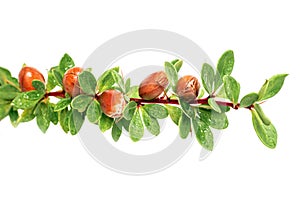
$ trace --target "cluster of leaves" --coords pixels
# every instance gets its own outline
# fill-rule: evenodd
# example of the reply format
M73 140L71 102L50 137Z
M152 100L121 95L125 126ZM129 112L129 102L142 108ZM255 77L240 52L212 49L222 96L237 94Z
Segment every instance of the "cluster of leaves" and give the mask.
M234 55L232 51L226 51L219 60L216 71L208 64L204 64L201 73L202 82L204 87L209 94L208 104L210 105L212 109L218 112L222 111L216 101L215 99L221 98L229 100L232 104L231 108L232 107L236 109L241 108L246 108L250 110L252 114L252 120L253 126L259 138L264 145L270 148L275 148L277 143L277 132L275 128L270 121L266 116L263 111L260 104L266 100L274 96L279 92L282 87L287 74L280 74L273 76L265 82L261 88L258 93L253 92L248 94L241 98L240 102L239 104L240 89L240 85L236 79L231 76L234 64Z
M178 125L181 138L185 139L192 130L195 134L198 141L202 146L208 150L212 150L214 146L213 134L212 133L211 128L220 129L224 129L228 127L228 120L225 112L229 111L229 107L225 106L219 106L214 98L207 98L207 104L190 104L186 102L182 99L176 96L176 89L178 78L178 72L180 69L183 61L174 61L170 62L165 62L165 71L170 82L170 86L172 91L173 97L177 99L179 103L179 107L172 105L166 105L167 110L171 118L176 125ZM207 64L203 64L203 69L206 68L206 70L202 71L201 76L203 85L206 91L209 95L212 91L214 75L214 71L212 67ZM201 92L198 97L199 98L205 94Z
M25 92L21 92L18 81L6 68L0 68L0 121L8 115L15 128L19 123L31 121L35 118L38 126L42 132L46 132L52 122L55 125L59 123L64 132L74 135L78 133L86 117L92 123L98 125L100 130L104 132L111 129L111 134L114 141L118 141L124 129L128 132L133 141L139 141L143 136L145 128L156 137L160 132L159 121L169 116L178 127L180 136L185 139L192 130L199 143L208 150L213 150L214 144L212 129L224 129L228 127L228 120L226 114L231 108L246 108L251 111L254 128L259 138L267 147L272 148L276 147L277 137L276 130L261 108L260 103L276 95L282 87L286 74L276 75L267 80L258 93L251 93L243 97L239 104L240 85L231 75L234 64L234 56L232 51L226 51L219 60L216 71L211 65L204 63L200 75L203 88L197 98L203 102L196 104L190 104L179 98L176 94L176 88L179 77L178 73L184 61L178 59L170 62L165 62L164 69L170 84L165 93L171 95L167 99L177 100L179 104L162 104L153 102L149 103L141 101L137 102L133 99L140 99L138 92L138 86L131 86L130 79L124 80L118 67L112 68L106 71L96 80L90 69L86 69L78 75L78 79L82 94L73 98L63 91L63 77L66 71L76 65L70 56L65 54L57 66L51 68L48 72L48 78L46 84L38 80L33 80L32 84L36 90ZM97 96L108 89L116 89L123 93L126 101L126 105L121 118L110 118L102 112ZM56 95L57 102L51 102L49 96L52 90L58 90L64 94ZM207 92L207 98L200 99Z

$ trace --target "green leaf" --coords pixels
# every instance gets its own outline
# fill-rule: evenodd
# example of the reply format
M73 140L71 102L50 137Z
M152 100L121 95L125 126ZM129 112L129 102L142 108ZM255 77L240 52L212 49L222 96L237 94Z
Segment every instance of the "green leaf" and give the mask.
M172 60L170 63L173 65L179 61L179 59L174 59L176 60Z
M21 109L26 109L34 107L39 101L40 100L44 97L44 93L39 91L34 90L32 91L24 92L18 95L12 102L12 103L16 108Z
M64 55L61 59L59 64L59 68L63 75L68 69L69 69L75 66L75 64L73 60L68 54L64 54Z
M111 132L113 140L116 142L118 141L122 133L122 129L118 127L116 123L113 123L112 131Z
M53 68L57 68L58 67L54 67L50 69L50 71L48 71L48 76L47 80L46 89L48 91L50 91L55 88L58 84L56 81L56 80L52 72L52 70Z
M228 127L228 121L227 117L225 113L219 113L212 110L210 110L199 108L198 113L201 120L202 121L213 128L218 129L224 129Z
M104 72L99 78L97 82L97 85L99 92L100 93L106 90L111 89L112 89L113 85L115 84L115 80L113 74L113 73L117 73L119 72L119 68L117 67L110 69Z
M226 112L230 111L231 107L227 106L219 105L220 109L221 109L222 113L226 113Z
M0 105L0 121L6 117L8 115L11 108L11 105L10 104L6 104L4 105Z
M176 87L178 80L178 74L174 66L169 62L165 62L165 72L167 76L169 82L174 92L176 91Z
M20 90L18 79L15 78L11 76L11 74L9 70L2 67L0 67L0 86L4 85L9 84L13 86L19 90Z
M56 83L60 86L63 87L63 79L62 75L58 70L54 69L51 71Z
M144 128L140 114L139 110L140 109L136 108L134 115L129 125L129 130L130 138L135 142L139 141L143 136L144 132Z
M200 89L197 99L199 99L203 97L205 92L205 90L204 89Z
M200 119L208 125L210 125L211 121L211 114L213 110L210 109L198 108L197 112Z
M115 82L114 83L114 79L112 75L111 70L107 70L109 71L104 72L100 77L97 82L97 86L99 90L100 93L108 89L111 89Z
M128 93L130 91L131 85L131 81L129 77L126 81L125 86L125 93Z
M55 105L52 103L48 103L48 108L49 118L51 122L55 125L57 125L58 121L58 113L54 111L54 109Z
M229 51L224 52L220 59L219 60L217 65L217 69L219 73L221 76L222 77L226 75L230 75L232 72L234 64L234 54L232 50L227 50Z
M127 120L131 120L134 114L135 110L137 106L136 102L132 101L128 103L125 107L123 111L123 117Z
M12 102L9 100L5 100L0 98L0 105L4 105L9 104Z
M219 60L217 66L217 71L215 79L215 92L222 84L222 80L225 75L231 75L233 69L234 63L234 54L232 50L229 50L224 53L223 54Z
M129 132L129 129L130 121L127 120L123 118L119 119L116 123L116 120L115 122L120 129L123 127L123 129L124 127L126 131Z
M276 147L277 141L277 132L273 124L265 125L262 121L256 110L251 110L252 116L252 120L253 126L257 135L263 144L269 148L273 149Z
M177 60L174 64L173 61L171 62L174 66L177 72L179 72L183 64L183 61L181 60Z
M118 66L114 67L108 70L114 71L118 73L120 72L120 68L121 67Z
M140 98L139 93L139 86L134 86L130 87L130 89L127 94L130 98Z
M9 115L11 123L15 128L18 124L19 115L17 110L14 110L12 107L9 112Z
M89 106L87 110L87 116L88 120L92 123L96 123L98 122L100 117L101 117L102 111L101 113L100 105L98 101L94 99Z
M283 85L285 79L288 74L278 74L273 76L268 80L266 80L266 81L260 90L258 94L259 98L257 99L260 101L268 99L276 95L281 89Z
M216 97L221 98L228 99L225 89L224 85L222 85L217 92Z
M154 118L149 115L146 110L142 107L141 106L142 117L144 124L149 132L152 134L156 136L159 135L160 131L160 126L157 120L157 119Z
M49 113L48 110L48 105L43 102L41 102L37 107L35 111L36 111L36 121L38 126L43 133L45 133L49 127L50 123Z
M214 146L213 134L212 133L208 125L200 119L198 118L196 118L192 120L193 124L193 126L196 136L197 140L200 144L201 146L210 151L212 151Z
M199 108L203 108L204 109L211 110L212 109L211 106L210 106L207 104L201 104L196 106Z
M201 75L202 83L206 91L211 95L213 93L214 75L215 77L214 69L209 64L205 63L204 63L201 71Z
M180 117L181 117L182 113L181 109L179 107L168 105L166 105L166 107L171 118L173 122L177 125L178 125Z
M58 116L59 122L62 128L65 133L68 133L69 129L69 118L71 111L72 110L68 111L68 108L66 108L58 112Z
M84 112L90 103L92 102L93 98L93 97L85 95L81 95L83 94L77 96L72 100L71 105L71 107L74 109L78 110L80 112Z
M209 126L213 127L211 128L220 129L226 129L228 127L229 123L227 117L225 113L218 113L214 111L211 111L210 121Z
M87 94L90 95L94 95L97 83L96 79L92 73L88 71L83 71L78 75L78 79L80 86L81 90Z
M11 74L9 70L5 68L1 67L0 68L0 85L4 85L6 84L6 80L11 77Z
M264 113L260 105L258 104L254 104L254 108L262 121L265 125L270 125L271 123L271 121L269 119Z
M236 105L238 102L238 100L240 92L240 85L233 77L229 76L226 75L224 78L224 86L226 94L229 100L233 102Z
M0 87L0 97L3 99L7 100L11 100L15 98L16 96L20 94L20 93L19 89L18 89L11 85L4 85Z
M17 121L17 124L23 122L28 122L34 119L35 118L35 114L34 113L35 107L33 108L26 109L22 112L21 117L20 115Z
M179 99L179 103L181 107L183 112L189 117L191 118L191 119L195 117L195 113L193 109L190 105L190 104L181 99Z
M107 116L103 113L102 114L99 120L98 124L101 131L103 133L111 128L113 124L114 119Z
M218 91L220 87L224 86L223 85L223 79L217 70L215 75L214 82L214 92Z
M222 112L220 107L219 106L216 102L214 98L210 98L208 99L208 103L212 108L212 109L219 113L221 113Z
M17 78L13 77L12 77L8 79L7 82L7 83L12 85L17 88L21 91L19 84L19 80Z
M240 107L248 107L254 104L258 99L258 94L256 93L250 93L246 95L241 99L240 103Z
M84 118L83 118L81 113L76 110L72 109L69 115L69 130L72 135L76 135L78 133L82 126L84 121Z
M168 115L168 110L163 105L155 104L147 104L142 107L147 111L149 115L155 118L159 119L163 119L167 117Z
M60 99L56 104L54 108L54 110L55 112L60 111L66 108L71 102L72 101L71 98L62 98L64 99Z
M186 113L182 113L178 123L179 129L179 133L181 138L186 139L191 130L191 122L189 117L184 114Z
M45 92L45 84L39 80L33 80L32 82L32 86L38 91Z
M124 81L122 77L118 72L114 71L112 71L112 75L114 80L114 84L115 83L117 87L116 88L120 91L124 93L125 93L125 86Z

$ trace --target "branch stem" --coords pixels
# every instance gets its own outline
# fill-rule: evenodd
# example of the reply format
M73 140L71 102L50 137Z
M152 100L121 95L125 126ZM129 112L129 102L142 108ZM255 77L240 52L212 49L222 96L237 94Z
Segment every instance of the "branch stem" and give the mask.
M179 101L176 99L162 99L146 100L138 98L130 98L130 101L133 101L137 103L138 104L148 103L149 104L170 104L179 105ZM216 101L217 104L221 106L226 106L230 107L234 109L238 109L240 108L240 104L234 105L233 103L224 101ZM194 104L204 105L208 105L208 101L209 97L205 98L196 100ZM246 108L249 109L250 109L254 106L250 106Z
M134 101L135 102L139 105L145 104L168 104L179 105L179 101L176 99L168 99L170 98L164 99L159 99L147 100L139 98L130 98L130 101ZM224 101L218 101L217 99L216 103L221 106L227 106L237 110L238 109L240 108L240 104L238 104L234 105L233 103ZM57 91L53 92L49 92L44 96L47 97L51 96L65 98L65 91ZM204 98L195 100L196 101L192 104L204 105L208 105L208 101L209 97ZM253 105L250 106L245 108L251 110L253 106ZM99 95L97 94L94 96L96 97Z
M45 97L47 97L51 96L65 98L65 91L57 91L53 92L50 92L46 93Z

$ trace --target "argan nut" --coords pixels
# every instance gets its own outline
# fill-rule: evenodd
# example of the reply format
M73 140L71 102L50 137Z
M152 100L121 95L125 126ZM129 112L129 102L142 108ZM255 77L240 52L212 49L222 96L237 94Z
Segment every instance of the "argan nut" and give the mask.
M163 93L165 89L168 85L169 83L166 75L164 71L159 71L151 74L143 80L139 86L139 96L144 99L147 100L151 100L156 98Z
M108 116L109 117L114 118L118 118L122 116L122 113L124 108L126 104L123 94L119 91L117 90L107 90L100 94L100 96L96 99L99 101L101 108L102 112Z
M69 69L65 72L65 73L63 77L63 87L66 92L72 97L74 97L80 94L80 88L78 80L78 76L82 71L83 69L79 67L74 67Z
M32 81L34 80L38 80L44 83L45 83L45 81L44 77L36 68L30 67L24 66L19 73L19 83L22 91L24 92L34 90L36 89L32 86Z
M190 75L186 75L186 76L181 77L178 81L176 90L178 97L182 98L185 101L189 103L193 103L195 100L197 98L200 86L198 79L195 77Z

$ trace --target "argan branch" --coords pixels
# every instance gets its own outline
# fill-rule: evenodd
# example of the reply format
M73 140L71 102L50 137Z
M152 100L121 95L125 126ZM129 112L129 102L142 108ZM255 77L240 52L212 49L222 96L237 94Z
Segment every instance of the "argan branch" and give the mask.
M170 104L179 105L179 101L176 99L159 99L147 100L140 98L130 98L130 101L134 101L135 102L139 105L141 105L145 103L150 104ZM221 106L226 106L230 107L234 109L238 109L240 108L240 104L239 103L235 105L233 103L224 101L218 101L217 99L216 103ZM50 92L46 93L45 97L51 97L49 96L65 98L65 91L56 91L54 92ZM195 102L194 104L204 105L208 105L208 101L209 97L204 98L195 100ZM246 107L246 109L250 109L254 106L252 105L248 107ZM96 94L95 97L99 96L100 95Z
M179 105L179 101L176 99L162 99L146 100L139 98L130 98L130 101L133 101L137 103L138 104L148 103L149 104L170 104ZM239 109L240 104L234 105L234 104L230 102L220 101L216 101L217 104L221 106L226 106L230 107L234 109ZM209 97L201 99L199 99L195 100L195 104L204 105L208 105L208 101ZM254 106L251 105L251 106L245 108L250 109Z

